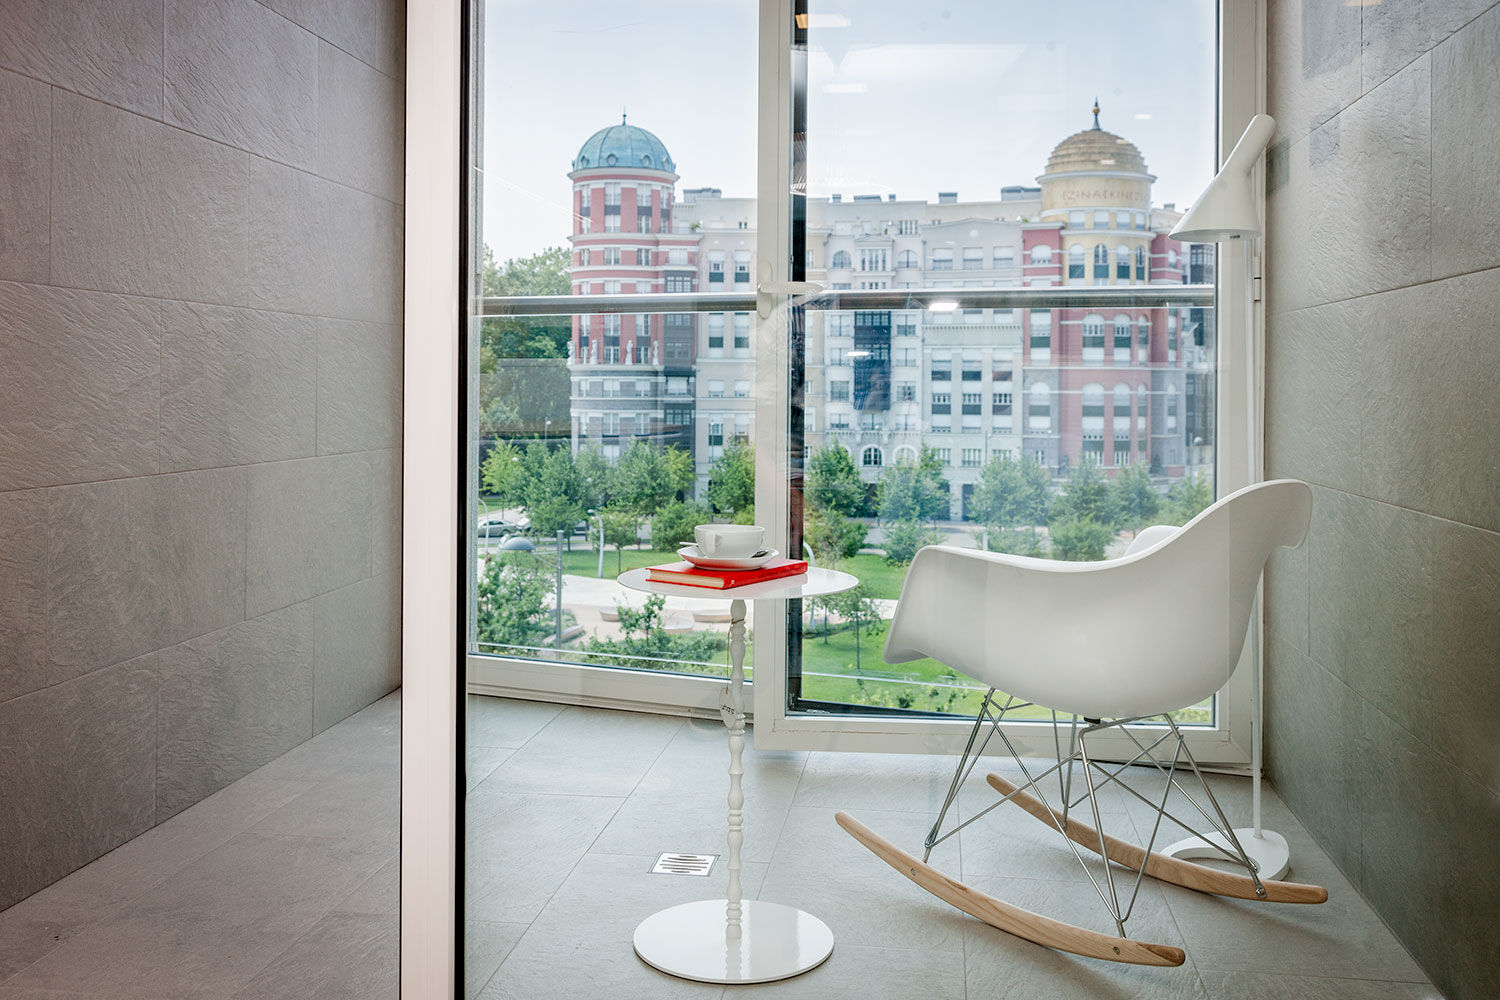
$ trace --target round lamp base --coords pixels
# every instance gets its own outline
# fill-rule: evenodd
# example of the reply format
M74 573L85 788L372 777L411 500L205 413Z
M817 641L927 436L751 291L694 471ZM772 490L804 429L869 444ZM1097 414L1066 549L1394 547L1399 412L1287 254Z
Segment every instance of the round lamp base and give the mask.
M742 900L742 916L739 936L731 938L728 932L725 899L693 902L672 907L646 918L634 931L634 948L639 957L654 968L680 978L716 984L749 984L775 981L800 975L825 961L833 949L833 934L826 924L816 917L789 906L755 900Z

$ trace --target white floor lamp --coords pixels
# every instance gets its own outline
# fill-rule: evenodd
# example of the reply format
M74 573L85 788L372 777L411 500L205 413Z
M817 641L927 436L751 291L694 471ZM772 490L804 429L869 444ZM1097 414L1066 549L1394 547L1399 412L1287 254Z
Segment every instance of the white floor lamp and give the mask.
M1223 242L1260 237L1262 230L1251 181L1252 171L1275 131L1275 121L1267 115L1255 115L1219 172L1169 235L1184 242ZM1255 864L1261 879L1280 879L1289 867L1289 850L1285 838L1274 831L1264 830L1261 824L1262 736L1264 713L1264 691L1260 665L1259 630L1253 622L1251 632L1252 701L1251 706L1252 748L1252 828L1234 830L1235 836ZM1233 849L1222 834L1211 834L1203 838L1189 838L1168 846L1162 853L1179 858L1222 858L1226 851L1233 857ZM1249 295L1249 258L1246 254L1246 372L1247 402L1254 406L1255 342ZM1252 464L1259 445L1257 420L1249 419L1249 454Z

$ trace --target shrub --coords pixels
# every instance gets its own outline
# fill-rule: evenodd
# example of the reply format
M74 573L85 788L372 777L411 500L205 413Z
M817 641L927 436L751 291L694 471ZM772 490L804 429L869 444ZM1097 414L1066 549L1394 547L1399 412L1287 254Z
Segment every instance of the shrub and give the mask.
M710 514L705 504L678 501L667 504L650 520L650 535L652 548L659 551L674 551L681 546L694 541L694 527L709 522Z
M886 526L884 546L887 562L897 565L903 565L909 563L919 549L927 545L942 543L945 535L921 521L912 519L901 521Z
M1069 561L1096 561L1104 559L1106 547L1115 535L1114 528L1086 518L1075 518L1050 526L1051 554L1054 559Z

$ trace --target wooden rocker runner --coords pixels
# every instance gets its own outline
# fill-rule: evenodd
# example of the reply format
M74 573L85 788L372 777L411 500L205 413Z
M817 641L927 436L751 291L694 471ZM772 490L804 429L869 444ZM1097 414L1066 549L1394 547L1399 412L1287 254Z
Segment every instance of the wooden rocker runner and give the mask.
M1253 901L1321 904L1328 896L1322 887L1260 878L1194 759L1171 713L1200 703L1224 686L1240 657L1261 572L1274 547L1300 545L1310 518L1311 490L1303 483L1287 480L1249 486L1217 502L1180 529L1160 525L1140 532L1123 557L1096 563L1067 563L943 546L924 547L913 561L887 637L884 657L891 664L928 656L989 685L921 858L906 853L841 811L836 821L869 850L936 897L1001 930L1050 948L1109 961L1156 966L1180 966L1186 958L1180 947L1132 939L1125 929L1145 876L1202 892ZM1069 924L994 899L928 865L932 849L984 814L1009 801L1057 831L1085 871L1114 925L1114 935ZM945 831L943 820L994 735L998 735L1026 779L1018 784L991 773L986 782L1002 797ZM1153 850L1164 820L1200 838L1207 835L1167 808L1194 810L1226 848L1207 841L1241 874L1181 860ZM1107 834L1097 794L1110 786L1150 806L1158 814L1145 847ZM1002 727L1006 712L1035 705L1050 709L1056 763L1024 759ZM1090 754L1089 740L1105 733L1134 747L1125 764L1103 764ZM1124 780L1126 774L1160 778L1160 794L1147 797ZM1092 826L1070 814L1087 800ZM1056 809L1045 791L1055 783ZM1194 778L1192 793L1178 779Z

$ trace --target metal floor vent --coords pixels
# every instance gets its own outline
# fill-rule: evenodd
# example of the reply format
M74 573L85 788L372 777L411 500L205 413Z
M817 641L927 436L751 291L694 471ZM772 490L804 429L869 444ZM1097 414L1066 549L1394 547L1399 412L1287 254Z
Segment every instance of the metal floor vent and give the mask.
M650 874L663 874L705 877L710 874L718 856L712 855L671 853L665 853L660 855L657 861L651 870Z

